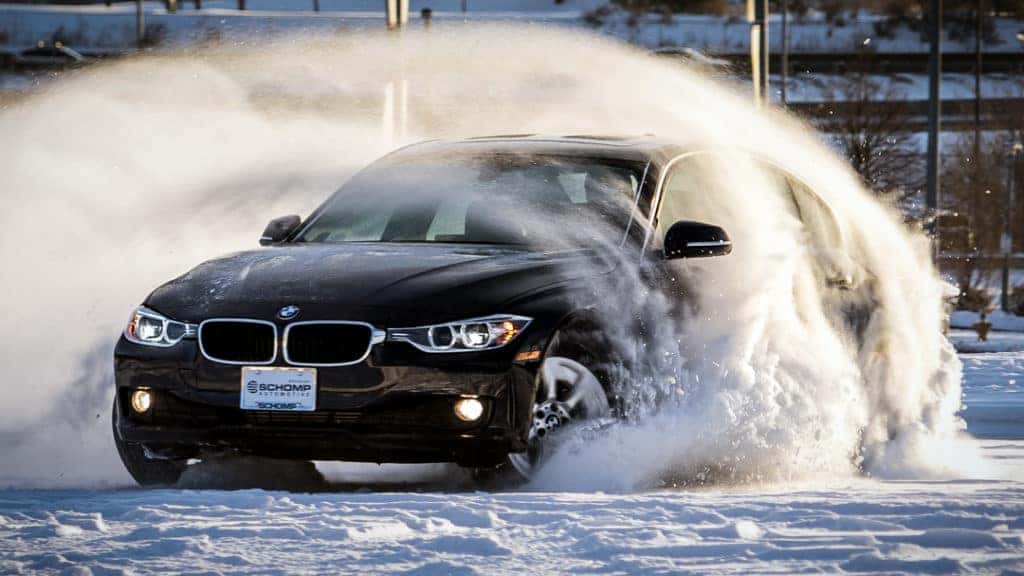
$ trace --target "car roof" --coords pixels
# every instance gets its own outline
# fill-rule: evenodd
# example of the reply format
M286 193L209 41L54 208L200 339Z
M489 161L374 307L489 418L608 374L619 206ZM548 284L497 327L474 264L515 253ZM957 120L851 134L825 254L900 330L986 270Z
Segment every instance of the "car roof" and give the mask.
M430 140L410 145L392 152L385 158L397 160L407 157L441 155L446 153L465 154L529 154L574 156L643 161L656 161L665 160L684 152L687 148L679 143L651 135L570 135L514 134L475 137L449 140Z

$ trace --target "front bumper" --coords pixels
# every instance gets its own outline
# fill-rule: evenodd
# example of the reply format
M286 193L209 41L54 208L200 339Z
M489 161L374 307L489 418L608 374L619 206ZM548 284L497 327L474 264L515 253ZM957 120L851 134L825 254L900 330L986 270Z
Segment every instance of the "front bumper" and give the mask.
M467 466L489 466L501 461L507 453L524 451L530 409L535 392L535 367L528 364L507 363L421 366L391 365L374 356L359 365L318 369L318 396L316 412L280 412L240 410L241 367L213 363L200 355L194 341L187 340L169 350L142 346L121 339L115 351L115 374L117 387L116 430L122 440L143 445L152 456L171 458L192 458L206 451L233 451L278 458L414 463L427 462L454 462ZM481 399L486 409L480 420L469 424L454 417L453 402L468 395ZM130 394L139 387L153 391L153 407L142 415L130 409Z

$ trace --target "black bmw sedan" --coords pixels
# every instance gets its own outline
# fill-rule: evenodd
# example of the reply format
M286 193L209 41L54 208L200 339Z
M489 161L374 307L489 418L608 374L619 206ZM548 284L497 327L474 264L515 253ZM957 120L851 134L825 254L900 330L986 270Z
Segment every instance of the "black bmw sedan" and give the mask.
M287 216L271 221L260 240L262 248L216 258L157 288L133 313L115 349L114 439L126 468L141 485L174 484L189 460L224 451L287 459L409 463L442 462L529 478L541 463L545 439L574 420L609 418L615 412L609 372L598 365L605 352L592 344L601 329L590 287L596 276L615 274L613 261L594 257L615 250L627 258L660 260L729 254L729 236L718 226L683 220L662 197L675 172L683 173L695 152L651 138L509 136L416 144L391 153L356 174L309 217Z

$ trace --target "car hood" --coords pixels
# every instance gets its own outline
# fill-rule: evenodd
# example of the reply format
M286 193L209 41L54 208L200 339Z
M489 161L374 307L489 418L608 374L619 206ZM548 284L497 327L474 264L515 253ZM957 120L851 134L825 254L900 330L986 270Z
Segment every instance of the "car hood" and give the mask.
M345 319L392 325L411 325L505 312L517 299L548 290L554 290L608 271L608 265L600 263L591 251L539 252L501 246L465 246L422 244L351 243L347 244L294 244L237 253L210 260L155 290L146 301L146 305L177 320L195 322L216 317L272 318L282 306L295 305L301 309L296 320Z

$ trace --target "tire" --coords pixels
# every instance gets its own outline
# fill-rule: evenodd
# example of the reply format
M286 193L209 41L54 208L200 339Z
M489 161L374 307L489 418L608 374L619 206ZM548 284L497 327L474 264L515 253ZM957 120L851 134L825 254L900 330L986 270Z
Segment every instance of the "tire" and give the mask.
M576 373L582 378L575 383L585 382L585 410L571 415L574 422L611 416L615 405L614 388L614 360L607 342L601 331L592 322L579 321L568 324L555 333L548 345L538 376L537 397L531 410L531 420L542 417L549 386L555 386L558 400L573 398L573 388L565 388L565 382L557 375ZM473 477L477 485L489 489L520 486L531 480L544 463L543 435L540 439L531 438L532 448L525 453L510 453L498 467L474 470ZM556 385L545 380L558 381Z
M610 340L607 334L594 320L580 319L568 323L557 331L549 343L544 357L564 357L575 361L588 368L601 384L613 413L618 414L620 400L617 394L617 386L623 378L624 362L616 347Z
M187 464L185 460L166 460L152 459L147 457L141 445L125 442L120 437L116 428L116 423L119 417L118 403L115 397L111 420L114 441L121 460L125 468L136 482L142 487L161 486L170 486L177 483Z

